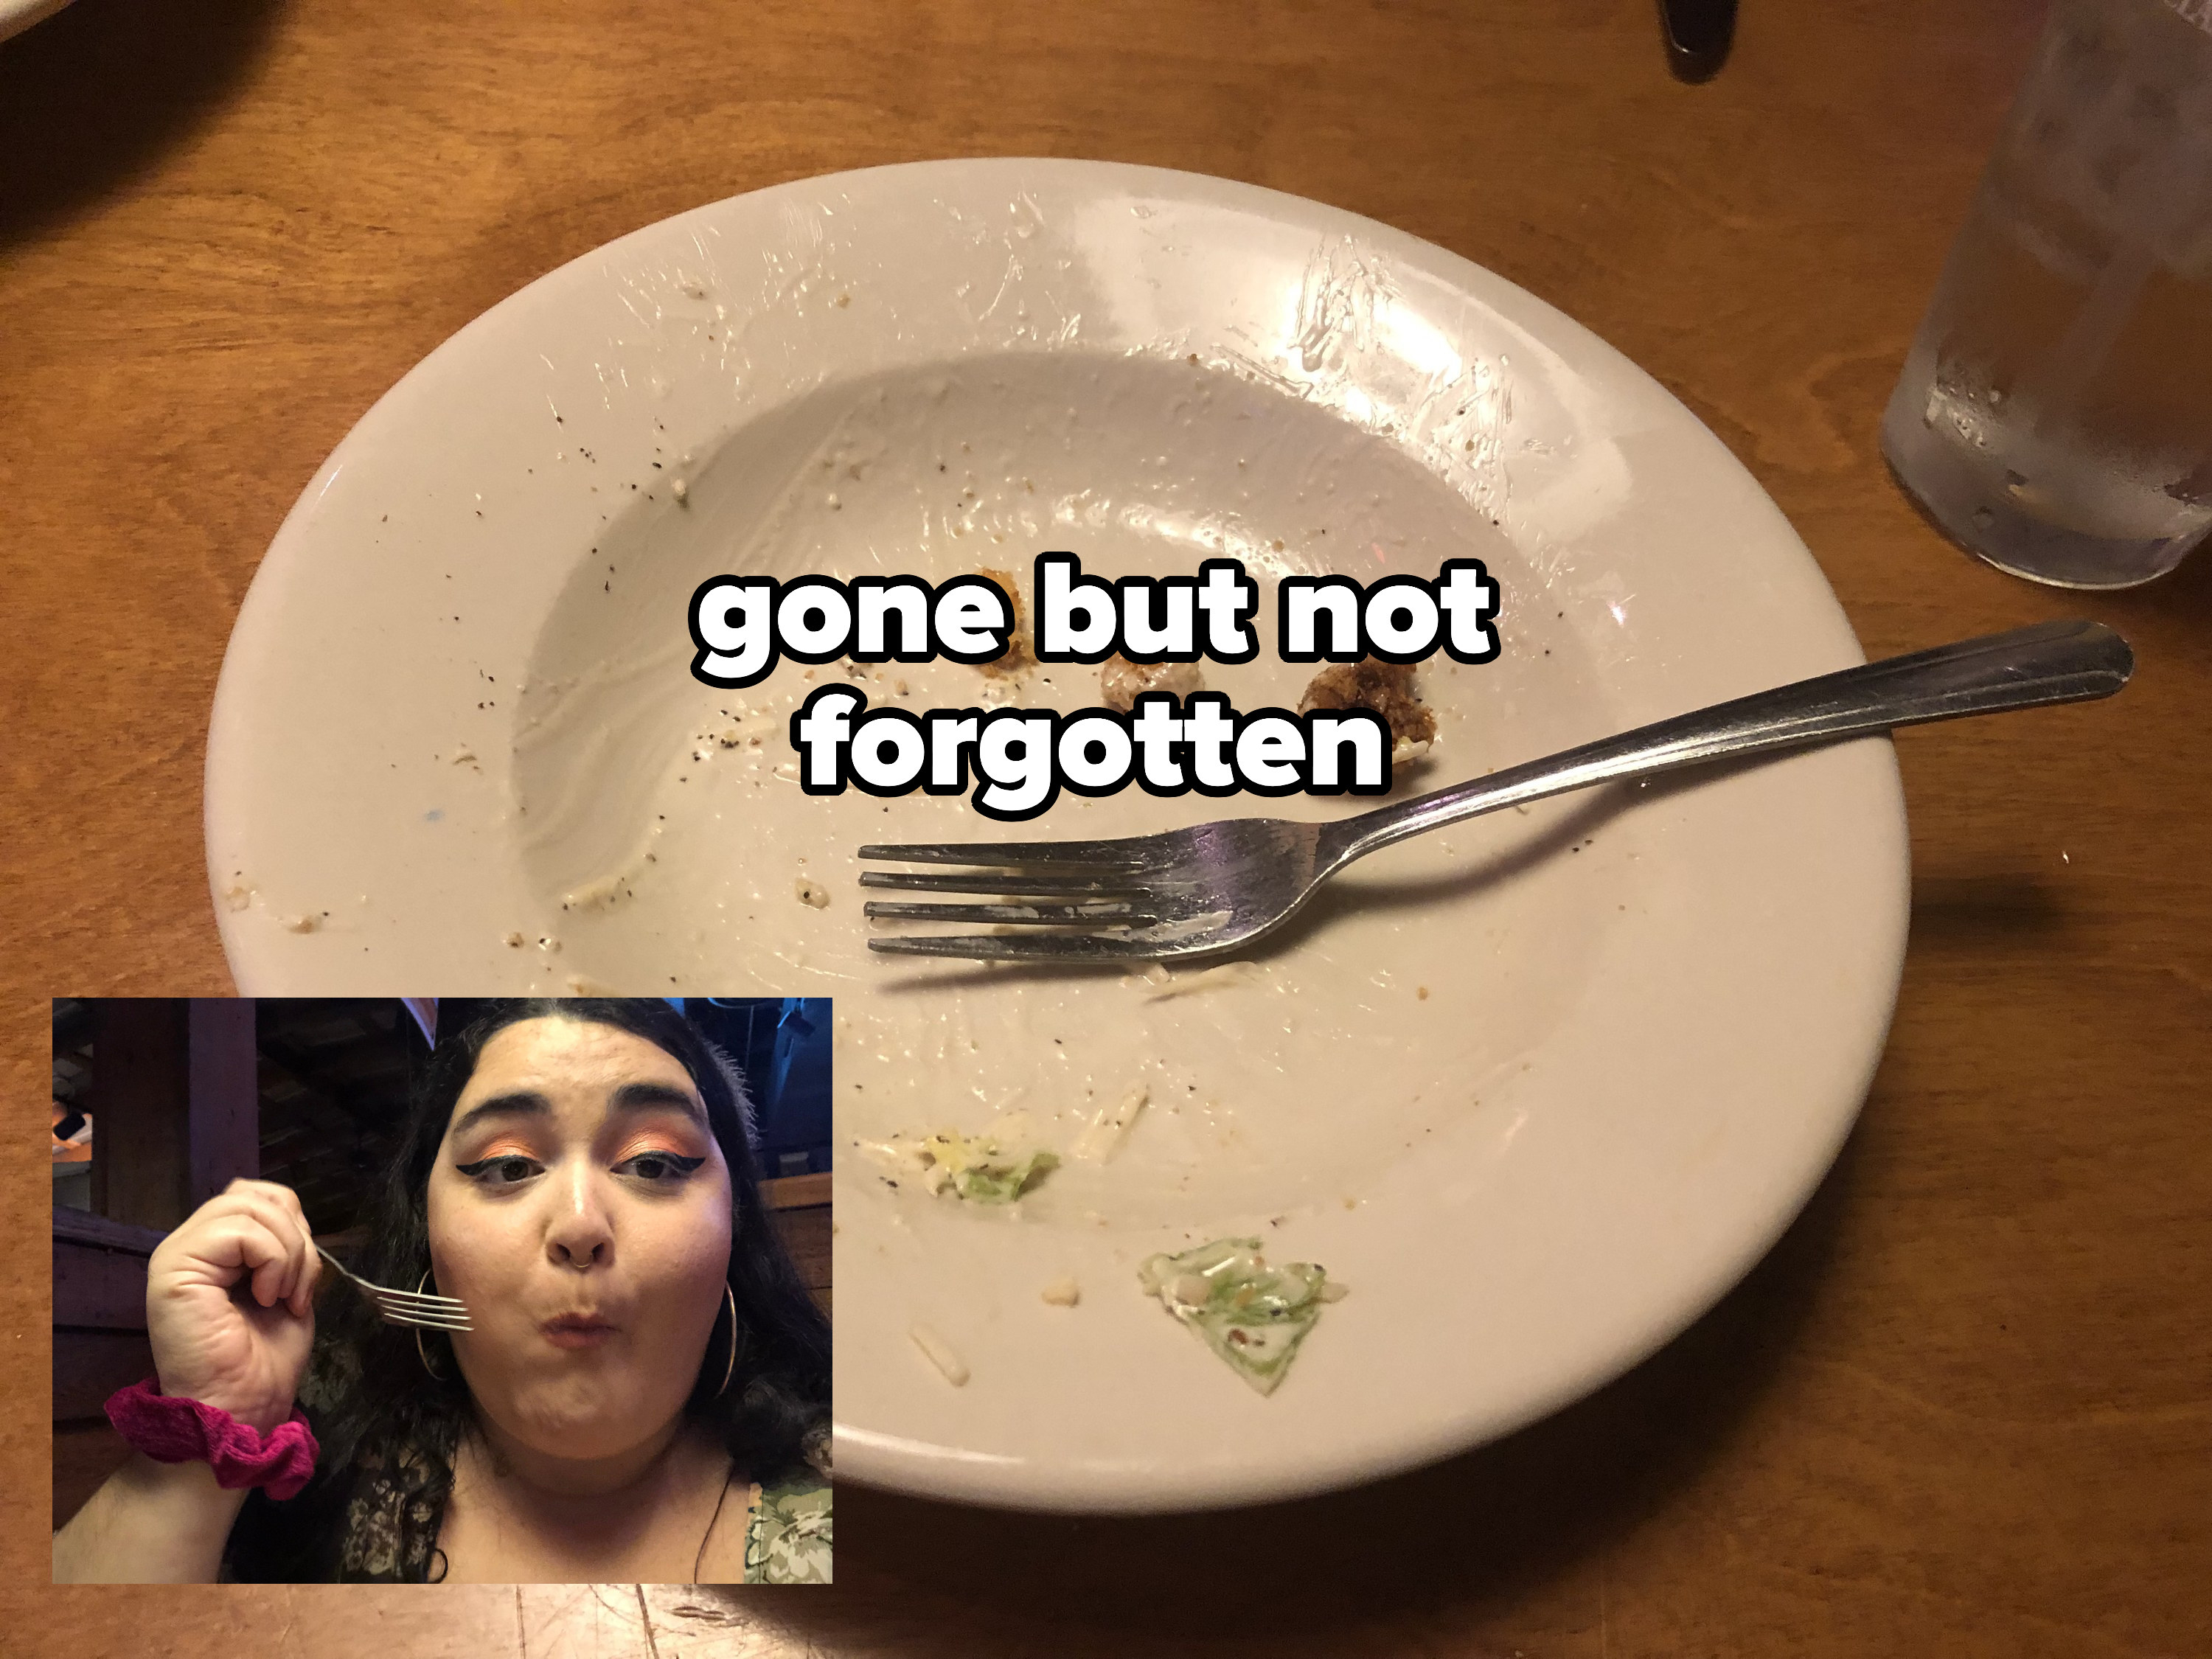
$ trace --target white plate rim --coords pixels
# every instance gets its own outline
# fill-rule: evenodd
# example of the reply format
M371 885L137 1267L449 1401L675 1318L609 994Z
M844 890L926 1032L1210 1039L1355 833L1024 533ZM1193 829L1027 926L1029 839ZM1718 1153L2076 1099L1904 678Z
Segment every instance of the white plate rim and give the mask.
M335 451L279 531L240 620L216 696L209 746L207 809L211 877L226 948L241 988L252 993L295 982L296 961L281 939L231 914L220 900L228 879L220 848L236 844L247 804L238 793L238 765L268 631L285 625L274 595L289 568L317 556L320 504L343 471L374 462L383 432L420 414L410 407L434 378L465 362L487 335L557 301L561 293L643 250L676 246L708 216L769 212L859 185L996 191L1052 185L1108 192L1136 191L1290 220L1322 234L1355 238L1408 266L1455 279L1476 306L1510 305L1523 325L1623 382L1638 382L1703 439L1717 477L1733 471L1737 486L1758 491L1749 476L1686 409L1612 349L1549 307L1459 257L1354 215L1258 188L1194 175L1102 163L1010 160L920 163L800 181L701 209L638 231L541 278L458 332L393 387ZM1291 1496L1414 1465L1511 1431L1617 1376L1683 1329L1750 1268L1802 1207L1847 1134L1880 1057L1902 963L1907 882L1901 793L1887 744L1876 741L1813 763L1845 769L1891 873L1868 897L1869 982L1861 987L1856 1066L1838 1073L1813 1113L1820 1123L1790 1178L1770 1184L1759 1214L1745 1216L1737 1244L1595 1353L1524 1394L1516 1407L1401 1435L1392 1453L1365 1443L1334 1456L1317 1453L1272 1470L1212 1471L1194 1484L1069 1490L1064 1472L1024 1473L916 1450L892 1437L842 1432L840 1472L866 1482L953 1498L1044 1509L1103 1510L1194 1507ZM1811 557L1774 512L1771 576L1796 610L1809 671L1856 659L1848 627Z

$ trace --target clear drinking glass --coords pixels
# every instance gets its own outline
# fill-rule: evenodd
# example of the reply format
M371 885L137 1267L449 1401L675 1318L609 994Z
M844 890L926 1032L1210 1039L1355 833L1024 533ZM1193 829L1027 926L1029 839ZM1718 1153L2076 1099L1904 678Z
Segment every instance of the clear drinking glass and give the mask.
M1945 530L1987 562L2030 580L2078 588L2130 587L2169 572L2212 527L2212 0L2054 0L2033 68L2018 95L1883 417L1882 451L1897 477Z

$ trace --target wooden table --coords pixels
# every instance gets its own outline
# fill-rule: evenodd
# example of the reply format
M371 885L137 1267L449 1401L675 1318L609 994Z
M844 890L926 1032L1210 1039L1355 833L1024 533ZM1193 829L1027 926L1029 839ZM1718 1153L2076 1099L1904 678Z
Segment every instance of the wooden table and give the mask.
M2212 554L2137 594L2084 599L2011 581L1952 551L1897 494L1876 456L1877 416L2034 34L2032 9L1993 0L1747 0L1734 61L1702 88L1668 79L1650 0L868 4L449 6L398 0L84 0L0 51L0 485L7 543L5 888L16 1109L34 1098L47 995L226 990L201 860L199 789L206 716L226 636L261 551L313 468L377 394L447 334L532 276L620 233L700 202L829 169L961 153L1100 156L1226 174L1356 209L1466 254L1561 306L1646 366L1728 441L1796 523L1874 654L2049 617L2098 616L2134 639L2142 671L2117 702L1909 733L1899 742L1915 834L1914 942L1890 1048L1856 1136L1807 1214L1744 1286L1660 1357L1595 1398L1496 1448L1345 1498L1218 1518L1083 1523L955 1511L846 1489L835 1589L717 1601L672 1591L169 1594L44 1590L43 1504L11 1504L0 1642L11 1654L715 1653L1184 1655L2183 1655L2212 1650L2212 1167L2204 1111L2212 1048ZM37 1492L46 1465L42 1290L6 1285L16 1409L0 1443L10 1491ZM6 1177L17 1234L44 1226L45 1178L23 1160Z

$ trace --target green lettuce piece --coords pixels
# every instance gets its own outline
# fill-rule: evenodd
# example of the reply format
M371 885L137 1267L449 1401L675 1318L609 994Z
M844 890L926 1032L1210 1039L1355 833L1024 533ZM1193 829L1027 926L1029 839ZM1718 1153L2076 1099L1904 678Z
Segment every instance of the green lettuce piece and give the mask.
M975 1202L1011 1204L1059 1164L1059 1158L1049 1151L1036 1151L1017 1161L994 1160L991 1154L956 1171L951 1176L950 1183L961 1198Z
M869 1150L919 1181L930 1193L976 1203L1007 1205L1019 1200L1061 1162L1056 1153L1040 1150L1021 1154L1002 1147L992 1136L964 1134L947 1127L915 1137L895 1134L887 1141L872 1145Z
M1177 1255L1157 1254L1141 1263L1138 1273L1145 1287L1259 1393L1270 1395L1280 1382L1299 1347L1320 1316L1322 1303L1342 1294L1342 1286L1330 1285L1323 1267L1300 1262L1272 1268L1265 1263L1257 1238L1227 1238L1211 1242Z

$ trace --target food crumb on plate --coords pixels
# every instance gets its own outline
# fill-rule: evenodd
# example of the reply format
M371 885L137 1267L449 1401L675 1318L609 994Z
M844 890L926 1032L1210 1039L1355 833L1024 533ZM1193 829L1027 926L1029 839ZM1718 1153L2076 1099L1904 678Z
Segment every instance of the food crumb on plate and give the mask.
M1391 761L1396 765L1425 754L1437 738L1437 718L1414 690L1414 666L1367 658L1355 663L1332 665L1316 675L1304 692L1296 711L1302 715L1314 709L1367 708L1382 716L1393 741Z
M981 665L987 675L1012 675L1029 666L1034 659L1030 645L1028 621L1016 577L1005 571L986 568L975 573L999 588L1006 598L1013 622L1007 648L1001 655Z
M861 1143L864 1152L912 1176L933 1195L950 1194L956 1199L984 1204L1012 1205L1060 1164L1056 1153L1036 1148L1024 1152L1004 1147L994 1137L966 1135L944 1128L917 1138L896 1133L886 1141Z
M963 1387L969 1381L970 1373L965 1363L944 1339L928 1326L917 1322L909 1327L909 1337L952 1387Z
M1113 1105L1102 1105L1091 1121L1077 1137L1072 1150L1076 1158L1098 1162L1107 1162L1119 1150L1149 1099L1149 1086L1140 1081L1125 1092Z
M1148 1000L1157 1000L1231 988L1235 986L1256 982L1266 977L1266 969L1259 963L1247 959L1217 964L1192 972L1174 975L1162 963L1151 963L1135 977L1149 988Z
M315 932L319 925L319 919L313 915L303 914L286 919L283 924L287 930L295 933L305 934Z
M612 872L589 882L562 895L561 903L562 910L610 908L617 900L633 896L629 886L630 872L623 870Z
M1296 1263L1269 1268L1256 1238L1223 1238L1174 1255L1152 1255L1138 1268L1141 1285L1261 1395L1272 1394L1283 1379L1304 1340L1320 1316L1322 1304L1340 1300L1346 1291L1316 1263Z
M795 880L795 894L801 902L816 908L825 908L830 902L830 895L826 888L809 878L800 877Z
M1106 705L1124 713L1133 712L1137 696L1149 691L1162 691L1184 700L1205 688L1202 675L1195 664L1164 662L1139 665L1119 653L1109 656L1101 666L1101 696Z
M1072 1276L1062 1275L1044 1285L1040 1293L1042 1301L1050 1305L1064 1307L1076 1306L1080 1299L1080 1286Z

